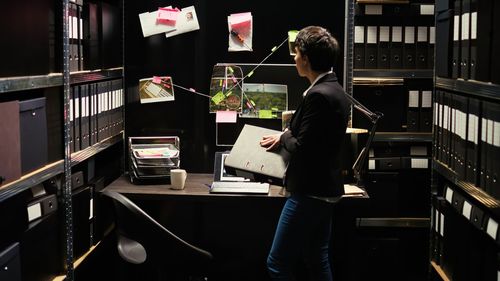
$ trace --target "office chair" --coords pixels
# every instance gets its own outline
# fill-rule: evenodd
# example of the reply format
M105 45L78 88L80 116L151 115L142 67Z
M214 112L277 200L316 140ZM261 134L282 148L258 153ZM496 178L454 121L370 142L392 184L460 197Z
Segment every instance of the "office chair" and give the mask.
M149 274L156 274L155 280L207 280L205 276L208 270L209 265L213 257L211 253L192 245L178 237L159 223L126 197L119 193L111 191L104 191L103 195L111 199L114 209L117 239L117 248L119 256L126 262L126 268L128 269L136 267L145 270L144 274L139 275L141 281Z

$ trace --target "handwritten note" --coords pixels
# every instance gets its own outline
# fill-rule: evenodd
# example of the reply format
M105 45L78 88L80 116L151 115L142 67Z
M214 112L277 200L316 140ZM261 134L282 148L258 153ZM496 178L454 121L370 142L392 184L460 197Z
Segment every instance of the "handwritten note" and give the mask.
M160 8L158 9L157 18L157 22L160 23L169 25L173 25L175 26L180 10L177 8L170 8L166 7L168 8Z
M234 29L248 28L250 26L252 18L252 16L250 12L244 12L246 13L241 13L231 14L229 20L231 24L231 28Z

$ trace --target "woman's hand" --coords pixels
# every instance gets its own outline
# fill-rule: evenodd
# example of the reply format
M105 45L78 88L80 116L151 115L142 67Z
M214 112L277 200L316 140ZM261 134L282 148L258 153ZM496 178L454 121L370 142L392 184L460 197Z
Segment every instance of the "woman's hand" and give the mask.
M279 147L280 145L280 141L281 133L279 134L263 136L262 140L260 142L260 146L268 148L265 150L269 151L273 150Z

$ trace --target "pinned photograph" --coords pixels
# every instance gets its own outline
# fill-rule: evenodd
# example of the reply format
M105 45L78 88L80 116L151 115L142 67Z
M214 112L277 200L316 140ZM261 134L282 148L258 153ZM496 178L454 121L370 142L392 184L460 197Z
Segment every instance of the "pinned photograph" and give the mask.
M242 84L243 72L239 66L227 64L218 64L214 66L210 86L210 97L209 112L214 113L227 110L241 112L242 106Z
M274 84L244 83L243 88L243 106L242 113L240 117L245 118L277 119L281 119L281 113L287 110L288 98L287 85Z
M160 102L171 101L175 100L174 93L172 78L168 76L155 76L152 78L139 79L139 85L140 103L149 103Z
M175 30L168 32L165 34L167 38L188 32L199 30L200 28L196 13L194 6L184 7L179 13L175 25Z

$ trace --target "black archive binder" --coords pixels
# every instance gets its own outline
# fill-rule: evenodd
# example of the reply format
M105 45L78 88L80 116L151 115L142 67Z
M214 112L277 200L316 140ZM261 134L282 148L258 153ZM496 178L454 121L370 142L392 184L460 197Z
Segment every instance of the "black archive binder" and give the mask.
M390 65L390 53L389 49L390 41L390 27L388 26L380 26L379 29L379 36L378 53L377 58L378 56L377 68L382 69L389 69Z
M391 31L390 54L390 68L393 69L401 69L403 66L403 39L402 34L403 36L402 26L392 26Z
M460 77L466 80L470 78L470 18L470 0L462 0L461 31L461 59L460 66L461 70L460 73Z
M491 42L493 37L492 31L493 27L493 0L471 0L471 20L470 63L470 79L488 82L491 81L491 70L492 48Z
M436 59L435 68L436 76L443 77L451 77L451 68L452 64L451 57L453 53L451 41L452 43L453 36L453 11L450 6L449 0L445 1L437 1L436 6L436 31L439 36L435 38L436 48Z
M479 99L469 98L468 104L467 125L468 129L466 147L466 172L465 180L479 187L478 176L479 141L480 123L480 107L481 105Z
M354 68L357 69L363 69L365 65L365 26L355 26L354 37Z
M461 34L461 0L455 0L454 4L454 8L453 31L453 45L452 68L452 78L459 78L460 76L461 48L460 42Z
M428 60L427 62L428 56L429 46L428 31L428 27L426 26L418 26L417 29L416 55L416 68L419 69L424 69L428 68Z
M404 51L403 68L408 69L414 69L416 65L415 62L416 53L415 38L415 27L413 26L405 26L404 33Z
M368 69L376 69L377 67L377 48L378 50L377 41L377 30L378 30L377 26L367 26L366 28L365 61L365 68Z

